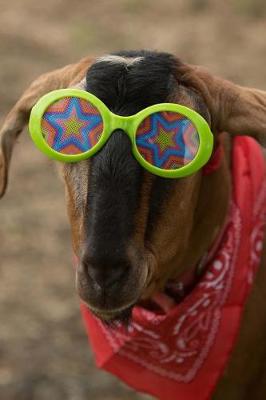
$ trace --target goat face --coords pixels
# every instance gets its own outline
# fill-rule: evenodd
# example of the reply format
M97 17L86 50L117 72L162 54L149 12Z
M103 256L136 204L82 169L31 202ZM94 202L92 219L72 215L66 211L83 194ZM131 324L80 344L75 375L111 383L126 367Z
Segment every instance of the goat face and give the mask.
M81 297L98 316L107 320L127 315L132 305L141 299L147 298L156 290L162 288L169 277L177 277L186 265L194 265L213 240L213 221L220 212L220 226L226 211L221 205L227 202L222 200L221 190L225 200L225 192L220 182L225 181L223 176L202 180L200 172L184 179L169 180L156 177L141 169L132 156L129 141L123 131L116 131L99 153L91 159L74 164L63 165L63 175L65 180L68 208L72 228L74 253L80 258L77 270L77 285ZM196 110L209 122L215 135L219 132L228 131L231 135L243 133L265 143L266 119L266 91L241 87L223 79L214 77L202 67L185 64L168 54L148 52L124 52L95 61L88 57L76 63L40 76L26 90L7 116L0 131L0 197L4 194L7 186L9 165L15 140L28 122L31 109L40 97L52 90L70 87L79 84L80 88L96 94L114 113L125 115L133 114L150 105L162 102L174 102L185 105ZM204 236L201 228L195 229L204 224ZM212 196L212 209L208 198Z
M68 207L73 233L74 249L79 258L77 270L77 285L80 296L98 316L104 319L112 319L127 315L133 304L149 295L156 288L163 284L164 278L170 275L169 267L178 254L182 256L189 237L194 200L198 189L198 175L188 178L176 181L156 177L143 170L132 155L130 141L123 131L116 130L102 150L91 159L75 164L64 165L64 175L67 189ZM208 111L199 95L177 82L177 60L168 54L143 52L139 53L124 53L99 59L88 69L86 80L82 84L84 89L96 95L115 113L125 116L131 115L152 104L173 101L192 107L208 118Z

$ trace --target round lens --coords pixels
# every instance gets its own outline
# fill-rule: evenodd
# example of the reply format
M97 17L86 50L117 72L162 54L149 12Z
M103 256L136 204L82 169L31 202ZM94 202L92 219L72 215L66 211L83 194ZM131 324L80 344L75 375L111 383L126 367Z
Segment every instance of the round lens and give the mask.
M191 121L186 117L176 112L165 111L154 113L145 118L138 127L136 135L136 143L138 151L140 154L148 163L161 169L170 170L175 170L191 162L195 157L199 149L200 141L199 136L195 127Z
M47 108L42 118L42 133L49 147L60 153L71 155L83 153L91 149L99 142L103 129L103 120L97 108L88 101L77 97L65 97L56 101Z

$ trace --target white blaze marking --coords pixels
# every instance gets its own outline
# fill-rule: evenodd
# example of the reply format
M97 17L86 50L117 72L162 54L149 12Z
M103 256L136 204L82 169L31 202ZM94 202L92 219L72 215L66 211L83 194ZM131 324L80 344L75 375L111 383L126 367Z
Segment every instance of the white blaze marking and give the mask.
M106 55L101 57L96 60L96 63L101 62L118 63L128 65L126 66L132 65L143 60L145 58L143 57L125 57L114 55Z

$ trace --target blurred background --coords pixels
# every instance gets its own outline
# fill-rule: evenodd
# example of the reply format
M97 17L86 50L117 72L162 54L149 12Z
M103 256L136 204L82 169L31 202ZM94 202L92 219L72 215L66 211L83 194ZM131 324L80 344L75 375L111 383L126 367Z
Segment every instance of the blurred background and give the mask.
M79 305L74 286L74 276L71 263L71 249L69 228L65 210L63 185L56 176L54 165L38 152L25 131L18 141L13 158L8 192L0 204L0 400L124 400L145 398L130 390L106 373L96 370L83 328L79 312ZM149 48L172 52L187 62L205 65L213 72L241 84L266 89L266 0L111 0L46 0L42 2L34 0L0 0L0 121L32 80L42 73L75 61L86 55L101 55L115 50Z

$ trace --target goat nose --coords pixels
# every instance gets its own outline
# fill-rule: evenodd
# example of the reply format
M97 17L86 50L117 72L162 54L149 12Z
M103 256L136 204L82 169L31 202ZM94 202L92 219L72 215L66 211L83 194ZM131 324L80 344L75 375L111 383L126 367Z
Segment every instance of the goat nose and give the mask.
M102 289L109 289L115 287L116 283L119 284L126 276L128 271L128 267L124 264L119 263L115 265L110 266L110 265L101 266L85 260L84 259L83 264L87 273L91 280L95 283Z

